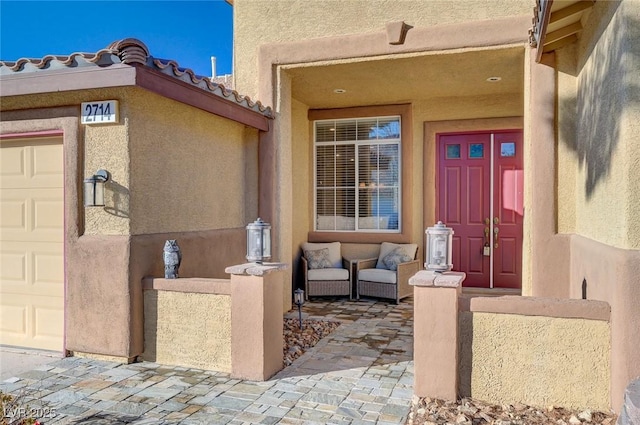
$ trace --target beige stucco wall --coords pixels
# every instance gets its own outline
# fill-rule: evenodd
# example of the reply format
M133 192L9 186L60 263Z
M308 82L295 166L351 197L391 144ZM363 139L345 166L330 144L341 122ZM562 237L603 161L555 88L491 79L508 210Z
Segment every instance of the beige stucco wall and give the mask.
M221 229L242 227L257 218L258 168L257 162L258 132L241 124L180 103L142 89L129 87L54 93L43 96L26 96L3 98L2 110L44 108L62 105L78 105L78 117L81 102L106 99L119 100L120 120L118 124L80 126L81 137L84 141L83 176L88 177L101 168L108 170L112 176L105 189L105 208L85 208L85 234L100 235L120 235Z
M640 203L640 143L640 88L637 77L640 67L640 2L631 0L606 2L596 2L586 21L579 42L575 45L558 51L558 68L558 231L571 233L569 290L572 298L582 297L582 281L586 282L587 298L608 301L612 306L611 329L611 405L617 411L620 407L625 386L640 373L640 358L636 347L640 344L640 300L637 289L637 277L640 272Z
M640 146L636 142L640 136L640 96L637 78L640 62L639 2L630 0L619 2L598 2L594 5L577 46L559 52L558 93L559 124L558 137L561 143L558 150L558 162L562 165L559 177L559 224L561 230L578 234L615 247L636 249L640 248L640 230L636 223L640 218L640 200L638 168L640 164Z
M257 218L258 190L258 132L236 123L134 87L127 87L2 98L2 129L12 133L56 129L64 130L65 160L65 278L66 284L65 329L65 350L111 356L131 360L143 352L143 295L140 280L145 276L163 276L162 250L165 239L178 239L185 259L180 275L221 278L229 277L223 270L230 265L244 262L246 223ZM120 103L120 120L118 124L88 126L79 124L80 102L116 98ZM104 208L84 208L80 181L102 167L111 173L111 181L107 184Z
M257 218L257 193L258 179L257 153L258 131L246 129L244 125L200 110L143 90L132 91L128 112L133 118L129 120L128 133L131 162L131 200L130 204L131 234L206 230L241 227Z
M300 282L301 274L298 269L299 259L301 254L300 245L307 241L308 230L313 228L313 203L308 201L313 192L313 146L312 131L307 118L308 106L292 98L292 110L291 114L292 120L292 155L294 159L293 176L292 180L298 183L293 186L293 196L295 207L292 211L293 230L292 235L292 254L294 259L292 267L292 274L295 282Z
M258 94L258 81L257 66L258 46L265 43L292 41L322 37L370 32L383 30L386 23L397 21L405 21L409 24L418 27L424 27L470 21L477 21L505 17L531 14L535 1L529 0L512 0L489 2L478 0L472 0L461 2L420 0L371 2L367 0L355 0L349 1L327 0L311 2L302 0L287 0L267 3L259 0L235 0L234 5L234 69L235 87L241 92L254 97ZM260 99L268 103L271 99Z
M227 295L193 293L169 291L144 290L144 306L145 322L144 326L145 348L142 359L163 364L227 372L231 372L231 297Z
M128 127L130 116L129 102L131 90L124 88L110 88L68 92L50 93L46 95L33 95L6 97L2 98L2 110L49 108L71 105L77 105L77 116L80 117L80 103L98 100L119 100L120 116L119 123L99 126L79 125L79 137L84 143L82 158L85 164L80 167L83 178L91 176L99 169L107 169L111 175L110 189L105 192L105 208L86 208L84 212L84 234L97 235L127 235L130 231L128 204L129 200L129 168ZM81 191L79 201L83 203L83 195Z
M461 395L499 403L522 402L543 407L554 405L575 408L609 409L610 330L608 321L508 314L460 312L461 365L460 369Z

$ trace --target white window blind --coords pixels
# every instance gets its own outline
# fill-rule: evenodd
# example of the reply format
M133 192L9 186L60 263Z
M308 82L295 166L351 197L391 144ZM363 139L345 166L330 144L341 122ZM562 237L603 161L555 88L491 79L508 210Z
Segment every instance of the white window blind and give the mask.
M401 121L399 116L314 121L315 204L315 231L399 232L401 227L400 218L401 198L400 165Z

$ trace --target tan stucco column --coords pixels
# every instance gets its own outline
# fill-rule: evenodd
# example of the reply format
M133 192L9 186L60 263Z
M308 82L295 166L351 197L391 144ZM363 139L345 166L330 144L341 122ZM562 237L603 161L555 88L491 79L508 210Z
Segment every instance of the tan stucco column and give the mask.
M262 381L268 379L283 368L283 286L286 264L267 264L261 265L251 263L226 268L226 272L231 274L231 348L232 378Z
M464 273L457 272L437 273L429 271L421 271L409 279L409 284L414 286L414 395L421 397L429 397L450 400L457 400L458 372L458 298L461 294L462 282L465 277Z

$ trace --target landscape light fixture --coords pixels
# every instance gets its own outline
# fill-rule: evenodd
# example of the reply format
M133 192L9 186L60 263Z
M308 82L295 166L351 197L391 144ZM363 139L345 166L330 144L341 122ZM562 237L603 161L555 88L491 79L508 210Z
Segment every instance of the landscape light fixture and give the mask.
M294 302L297 306L298 307L299 319L299 325L301 331L302 329L302 320L301 307L304 303L304 290L303 290L299 288L294 291Z

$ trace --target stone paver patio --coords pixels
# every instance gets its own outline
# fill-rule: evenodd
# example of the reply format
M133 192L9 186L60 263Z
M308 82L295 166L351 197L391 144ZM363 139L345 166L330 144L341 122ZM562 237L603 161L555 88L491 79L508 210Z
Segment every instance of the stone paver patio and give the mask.
M348 301L343 299L309 302L303 308L304 318L338 320L343 324L269 381L263 382L242 381L230 378L230 374L169 366L146 362L125 365L117 363L69 357L6 380L0 384L1 391L21 396L31 408L41 406L48 408L56 415L40 420L48 424L273 424L404 424L410 409L413 380L413 305L410 298L399 305L373 300ZM289 313L289 317L298 317L296 311Z

